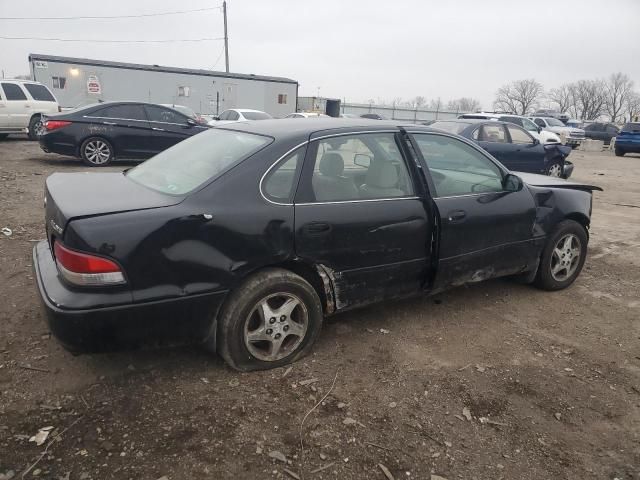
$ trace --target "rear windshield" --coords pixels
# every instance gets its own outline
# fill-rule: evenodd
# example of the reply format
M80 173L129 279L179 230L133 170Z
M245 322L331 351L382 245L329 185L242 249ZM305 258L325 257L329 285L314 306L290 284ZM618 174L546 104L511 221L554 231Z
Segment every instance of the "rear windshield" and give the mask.
M640 123L628 123L623 126L622 131L633 131L637 132L640 131Z
M43 101L56 102L55 98L52 94L45 86L37 84L31 84L27 83L23 85L28 91L34 100L39 101Z
M264 112L242 112L242 114L246 119L251 120L260 120L271 119L272 117L268 114Z
M127 171L126 175L132 180L144 186L166 194L181 195L190 192L207 182L219 176L232 167L272 142L272 138L242 132L219 129L214 129L195 135L162 152L141 164Z
M451 133L458 134L462 132L466 128L469 126L469 123L461 122L441 121L437 121L430 124L430 127L446 131Z

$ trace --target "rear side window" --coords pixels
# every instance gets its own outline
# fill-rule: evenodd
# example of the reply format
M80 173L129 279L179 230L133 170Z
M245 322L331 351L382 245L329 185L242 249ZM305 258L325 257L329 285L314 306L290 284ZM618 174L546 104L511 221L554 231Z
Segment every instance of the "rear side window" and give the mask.
M172 109L165 108L151 105L145 105L144 109L145 108L150 121L155 122L178 124L182 125L187 123L187 117L176 111Z
M527 133L522 129L512 125L507 125L511 138L512 144L533 144L533 138Z
M25 87L31 96L34 100L41 101L56 102L55 97L51 93L45 86L37 84L24 84Z
M503 126L499 124L493 125L485 124L480 127L478 136L478 140L481 141L499 143L508 143L505 130Z
M147 120L143 109L141 105L115 105L100 110L91 115L105 118L139 120Z
M286 157L273 169L267 175L263 183L263 194L269 199L275 202L290 202L293 196L297 175L301 167L306 147L301 147Z
M27 98L24 92L19 85L11 83L2 83L2 87L6 95L6 99L10 101L14 101L27 100Z

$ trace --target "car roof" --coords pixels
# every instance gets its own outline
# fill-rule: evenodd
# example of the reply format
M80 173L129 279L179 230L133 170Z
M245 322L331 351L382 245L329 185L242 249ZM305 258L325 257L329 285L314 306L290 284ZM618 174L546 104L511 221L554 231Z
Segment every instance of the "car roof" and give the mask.
M45 85L40 82L34 81L35 80L21 79L6 79L4 78L0 81L7 83L7 82L22 83L36 84L43 85Z
M250 112L267 113L260 110L250 109L244 109L238 108L240 109L229 109L226 111L235 111L241 113Z

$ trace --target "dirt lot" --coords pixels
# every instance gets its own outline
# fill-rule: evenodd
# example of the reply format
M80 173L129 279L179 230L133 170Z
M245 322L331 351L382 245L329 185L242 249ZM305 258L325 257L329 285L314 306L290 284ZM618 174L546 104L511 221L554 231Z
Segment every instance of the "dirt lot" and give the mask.
M243 375L230 370L221 360L195 348L73 357L49 336L39 305L31 268L32 243L43 236L43 182L51 172L85 170L80 162L42 153L36 144L12 138L0 143L0 226L13 229L12 237L0 236L0 479L12 469L17 478L75 479L217 479L290 478L385 479L380 463L397 479L429 479L434 474L450 479L640 479L640 157L574 152L575 178L600 185L606 190L595 195L589 259L582 274L572 289L551 294L503 280L460 288L434 298L414 299L339 315L328 321L313 354L291 368ZM54 427L41 447L28 439L44 427ZM329 392L328 397L306 418L300 439L302 417Z

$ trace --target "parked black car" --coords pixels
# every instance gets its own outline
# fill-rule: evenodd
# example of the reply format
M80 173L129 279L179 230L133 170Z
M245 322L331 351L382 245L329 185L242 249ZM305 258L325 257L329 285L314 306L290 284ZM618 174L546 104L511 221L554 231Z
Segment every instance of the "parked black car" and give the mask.
M377 120L386 120L386 116L385 118L383 115L376 113L367 113L360 115L361 118Z
M568 287L581 272L587 250L593 186L536 175L514 175L479 147L460 137L426 127L407 124L330 119L307 122L286 119L232 124L195 136L122 173L56 173L46 179L46 239L34 247L35 274L52 333L68 348L79 353L149 344L203 343L237 369L248 370L281 366L309 352L326 315L389 299L437 292L450 287L513 274L548 291Z
M619 134L620 130L617 126L611 123L593 123L584 127L585 135L586 138L589 138L603 141L605 145L609 145L611 139Z
M564 178L568 178L573 170L573 164L565 159L571 151L571 147L555 144L547 144L543 145L522 128L510 122L490 121L468 119L444 120L431 123L431 127L457 134L474 141L512 171L534 173Z
M40 146L44 151L81 158L88 166L105 166L116 158L146 159L168 148L185 139L210 128L201 124L174 109L159 105L133 102L108 102L83 107L67 113L47 116L43 118L45 131L40 137Z

